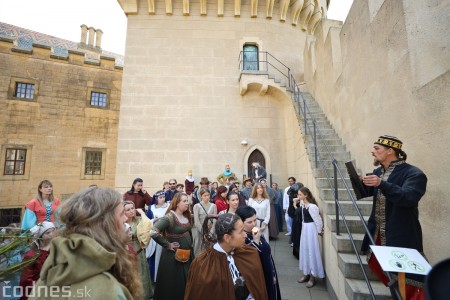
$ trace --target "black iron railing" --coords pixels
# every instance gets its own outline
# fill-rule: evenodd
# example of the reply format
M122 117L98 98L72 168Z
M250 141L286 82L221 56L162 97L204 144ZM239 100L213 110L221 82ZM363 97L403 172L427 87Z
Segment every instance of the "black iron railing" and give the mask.
M357 248L347 220L344 212L339 201L339 191L338 187L339 181L343 183L346 192L355 209L367 236L370 238L370 244L374 245L375 243L369 231L365 221L357 204L355 197L346 180L344 174L339 166L337 161L331 152L329 147L314 116L311 112L289 67L284 64L269 53L261 50L257 53L250 53L249 57L257 57L258 59L247 59L245 54L242 50L239 56L239 66L241 74L266 74L274 77L285 83L288 89L291 93L291 97L298 110L297 113L303 120L303 134L311 136L314 147L314 156L315 168L321 168L323 171L334 197L335 206L336 228L336 234L340 236L340 218L341 218L350 240L352 248L355 253L369 291L371 298L376 299L374 292L363 265L360 252ZM319 144L320 142L327 158L332 162L333 170L333 177L328 174L327 166L319 150ZM395 285L391 285L391 293L394 299L401 299L398 289ZM385 272L390 282L393 282L390 273Z

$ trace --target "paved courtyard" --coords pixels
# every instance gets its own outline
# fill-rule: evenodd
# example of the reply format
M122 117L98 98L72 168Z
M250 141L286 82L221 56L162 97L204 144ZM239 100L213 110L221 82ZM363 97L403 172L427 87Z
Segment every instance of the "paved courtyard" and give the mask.
M318 280L315 286L311 288L307 288L305 283L298 283L297 281L302 275L298 267L298 260L292 255L292 249L288 242L289 237L284 235L285 232L280 232L277 240L271 240L270 243L278 274L280 285L282 300L329 300L331 299L325 287L325 280Z

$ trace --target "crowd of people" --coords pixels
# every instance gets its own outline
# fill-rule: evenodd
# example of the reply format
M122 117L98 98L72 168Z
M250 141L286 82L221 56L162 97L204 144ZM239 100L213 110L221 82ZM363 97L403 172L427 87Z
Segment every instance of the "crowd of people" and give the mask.
M69 285L74 292L80 284L95 288L95 295L108 295L125 299L197 299L201 293L210 293L210 288L197 288L198 284L210 286L211 281L224 282L237 299L281 299L278 277L269 242L283 230L283 193L275 183L268 187L263 166L259 166L254 176L247 178L241 183L227 164L223 172L217 176L217 182L210 182L207 177L202 177L198 187L190 169L183 185L172 179L163 183L162 188L151 196L144 188L144 181L140 178L134 179L129 190L122 195L111 189L93 185L75 194L63 204L53 194L53 184L45 179L39 184L37 196L27 203L21 229L32 231L35 241L29 251L17 260L33 261L22 270L17 282L25 291L20 299L44 298L30 292L34 286L57 285ZM144 245L139 239L139 225L146 218L151 220L150 241ZM226 266L217 273L199 271L205 264L212 264L211 269ZM224 277L207 279L221 273ZM83 253L79 264L77 253ZM223 299L232 299L226 292ZM260 290L259 286L266 286L265 291Z
M190 170L183 186L173 179L163 183L163 188L151 196L143 187L143 179L137 178L133 181L130 190L122 195L112 189L94 185L80 191L62 204L54 195L51 181L44 180L39 184L37 196L27 203L21 229L34 234L34 242L22 258L16 252L15 259L27 262L16 280L23 290L22 299L55 299L69 293L79 293L81 287L89 288L89 297L100 299L205 299L213 295L219 299L281 299L277 270L271 252L269 239L276 239L283 226L282 214L285 214L286 228L294 254L299 260L299 269L304 275L297 281L311 288L316 284L316 279L325 277L321 255L319 239L323 234L323 222L318 205L311 191L293 177L288 178L289 186L282 192L275 183L268 187L264 168L255 163L255 173L241 184L227 163L224 170L217 178L218 182L210 182L207 177L202 177L198 187ZM388 146L383 142L394 138L382 137L374 145L373 156L385 167L361 179L375 197L395 197L400 205L416 207L425 190L426 178L418 169L409 169L425 187L410 191L418 199L402 200L399 187L386 181L378 174L394 164L395 170L404 164L400 141ZM376 244L391 243L389 232L385 232L374 217L380 204L375 203L368 228L375 231ZM43 295L30 292L45 286L64 286L69 288ZM139 239L145 220L152 221L146 233L152 239L145 241ZM377 273L375 256L370 256L369 264ZM18 230L18 224L10 224L9 230ZM373 192L375 186L383 193ZM362 250L367 250L366 240Z

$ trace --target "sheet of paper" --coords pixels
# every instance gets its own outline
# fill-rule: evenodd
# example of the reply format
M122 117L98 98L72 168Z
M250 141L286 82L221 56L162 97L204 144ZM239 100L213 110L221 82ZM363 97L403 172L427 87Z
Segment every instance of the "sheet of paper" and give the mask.
M431 270L431 266L429 264L425 259L416 249L402 248L398 247L378 246L374 246L370 246L382 268L384 271L395 272L413 273L414 274L426 275Z

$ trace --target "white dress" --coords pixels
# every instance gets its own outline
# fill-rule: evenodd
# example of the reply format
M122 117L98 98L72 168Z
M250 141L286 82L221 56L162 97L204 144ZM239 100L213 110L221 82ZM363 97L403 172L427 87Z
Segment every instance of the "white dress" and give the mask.
M312 204L307 204L307 206L301 206L303 219L299 251L299 268L303 273L305 275L311 275L315 277L321 278L325 277L319 242L319 234L322 230L323 226L322 218L320 217L318 205Z
M163 248L152 239L149 244L146 250L146 254L147 258L154 256L155 266L154 278L152 278L153 282L156 282L157 273L161 254ZM150 208L154 216L153 223L157 222L158 221L154 219L156 218L160 218L164 216L170 204L166 203L164 205L160 207L156 207L156 204L152 204Z
M254 208L256 212L257 221L257 225L261 227L262 223L266 225L264 231L263 229L262 233L267 242L269 241L269 231L268 226L270 218L270 203L269 199L264 199L261 201L251 198L249 198L248 205ZM259 220L263 220L262 222Z

